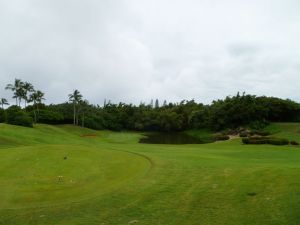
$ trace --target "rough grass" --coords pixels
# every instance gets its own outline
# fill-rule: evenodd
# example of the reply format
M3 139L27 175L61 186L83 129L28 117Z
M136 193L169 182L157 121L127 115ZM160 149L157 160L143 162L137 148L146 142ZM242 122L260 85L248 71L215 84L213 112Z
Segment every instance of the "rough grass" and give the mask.
M57 126L39 125L32 129L1 124L0 132L0 224L7 225L75 225L127 224L131 221L138 222L135 224L192 225L198 224L205 225L260 225L264 224L275 225L291 225L300 224L300 162L300 149L296 146L253 146L243 145L239 139L202 145L157 145L137 144L140 134L124 132L96 131L70 126ZM300 124L272 124L268 129L277 131L272 135L300 141ZM93 135L97 137L88 138L83 135ZM61 181L57 176L62 176Z

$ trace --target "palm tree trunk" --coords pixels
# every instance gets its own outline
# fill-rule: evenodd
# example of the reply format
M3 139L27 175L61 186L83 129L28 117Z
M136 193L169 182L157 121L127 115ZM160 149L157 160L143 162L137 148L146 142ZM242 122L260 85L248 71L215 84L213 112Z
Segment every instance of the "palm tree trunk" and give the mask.
M36 122L39 122L37 121L39 118L39 110L38 103L36 104L37 110L37 115L38 113L37 117Z
M34 108L34 118L35 124L37 122L36 111Z
M83 111L82 122L82 127L84 127L84 113Z
M79 114L77 110L76 117L76 124L78 127L79 118Z
M75 100L73 104L74 106L74 114L73 123L75 126L76 117L76 113Z

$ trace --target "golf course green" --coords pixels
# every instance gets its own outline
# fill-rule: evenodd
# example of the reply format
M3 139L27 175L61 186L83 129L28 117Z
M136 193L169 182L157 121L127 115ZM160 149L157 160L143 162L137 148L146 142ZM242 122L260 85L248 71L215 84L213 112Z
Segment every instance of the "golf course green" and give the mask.
M142 133L128 132L97 131L70 125L50 125L38 124L31 128L0 124L0 225L120 225L124 224L167 225L300 225L300 147L291 145L284 146L262 145L244 145L240 138L207 144L187 144L181 145L159 144L145 144L139 143ZM275 136L300 142L300 123L274 123L265 128Z

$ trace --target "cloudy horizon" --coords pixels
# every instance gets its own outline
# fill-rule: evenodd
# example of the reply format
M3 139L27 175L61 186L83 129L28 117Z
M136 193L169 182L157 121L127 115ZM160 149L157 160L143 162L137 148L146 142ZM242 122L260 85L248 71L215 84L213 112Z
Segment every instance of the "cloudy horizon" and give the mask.
M157 99L178 102L184 99L207 103L215 99L223 98L228 95L235 95L238 91L256 95L276 96L282 98L287 98L300 102L300 43L300 2L295 0L255 0L251 1L235 0L188 0L184 1L174 0L118 0L114 1L104 0L88 0L84 1L74 0L1 0L0 5L0 25L1 29L0 42L0 76L2 83L0 87L0 95L12 101L10 92L3 89L17 77L31 83L46 94L47 103L59 103L67 101L67 95L77 88L90 103L102 105L105 98L115 102L138 103Z

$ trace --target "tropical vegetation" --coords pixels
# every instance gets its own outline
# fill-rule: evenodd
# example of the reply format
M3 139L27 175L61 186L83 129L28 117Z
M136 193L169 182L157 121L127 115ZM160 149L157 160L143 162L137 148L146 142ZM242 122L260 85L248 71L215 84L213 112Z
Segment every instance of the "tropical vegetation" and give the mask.
M274 97L258 96L243 93L243 94L238 93L234 96L229 96L222 100L217 100L207 105L190 100L185 100L178 103L167 103L165 100L161 106L158 99L147 104L143 103L137 105L121 103L115 104L109 101L102 106L90 104L87 100L83 100L83 97L79 90L75 89L68 97L67 102L59 104L53 104L47 105L43 103L44 98L44 94L41 90L36 90L32 84L16 78L14 84L7 84L6 89L11 90L17 106L21 107L22 100L24 100L24 107L22 111L30 116L35 123L40 122L52 124L72 124L94 129L125 130L150 131L180 131L206 128L214 131L218 131L240 127L248 127L259 130L266 126L269 122L296 122L300 121L300 104L288 99L282 99ZM5 99L0 101L2 109L7 102Z

